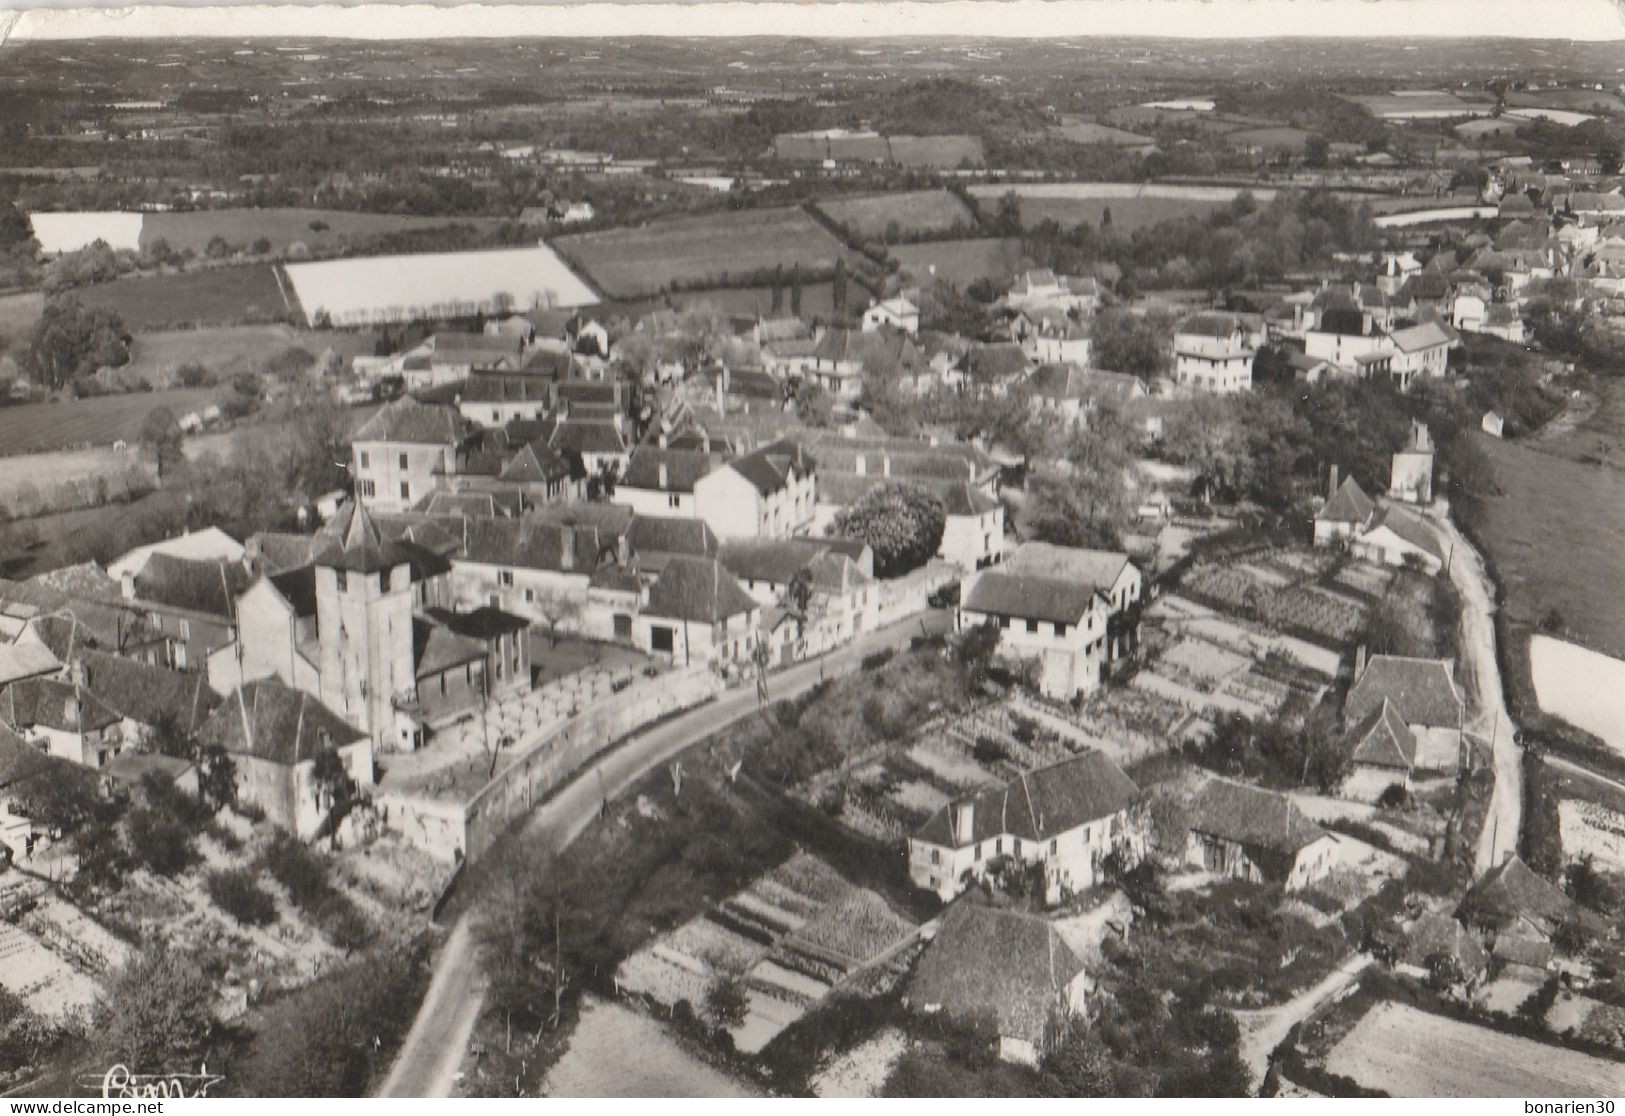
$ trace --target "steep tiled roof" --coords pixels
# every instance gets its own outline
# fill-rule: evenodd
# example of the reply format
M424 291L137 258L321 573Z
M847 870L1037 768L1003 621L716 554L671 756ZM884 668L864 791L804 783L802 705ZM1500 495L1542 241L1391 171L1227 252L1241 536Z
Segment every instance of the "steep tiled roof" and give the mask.
M322 532L333 542L317 558L317 564L354 573L374 573L410 563L410 556L399 543L387 540L364 507L358 501L351 501L342 507Z
M251 576L240 562L193 561L156 553L149 557L134 582L135 598L140 603L186 610L228 620L234 616L234 600L250 584Z
M962 358L966 374L975 379L986 382L1006 381L1023 374L1029 366L1029 357L1020 345L1014 342L992 342L971 347Z
M1450 342L1450 336L1436 321L1424 321L1417 325L1393 331L1389 335L1394 344L1403 352L1412 353L1439 346L1447 346Z
M598 531L592 527L574 527L527 516L517 519L469 520L463 557L472 562L507 567L590 574L596 565L600 549Z
M218 745L230 753L246 755L288 766L310 760L326 747L338 747L360 740L365 736L308 693L288 687L276 679L268 678L246 684L238 691L224 698L202 727L198 740L207 745Z
M388 404L366 421L352 436L351 442L381 442L435 445L453 445L462 439L468 425L455 408L449 406L421 404L408 396Z
M788 584L798 572L807 569L814 559L826 550L816 540L791 538L786 539L738 542L731 542L722 546L719 557L724 567L741 580L767 582L771 584Z
M684 554L699 557L716 557L721 543L710 526L703 519L653 516L635 516L627 533L628 543L634 555L661 554Z
M1175 333L1226 339L1243 329L1241 320L1235 314L1220 312L1199 312L1181 319L1175 328Z
M1355 764L1409 771L1414 766L1416 746L1413 734L1390 700L1384 698L1380 705L1359 722L1351 736L1354 742L1351 758Z
M207 716L220 702L202 672L181 672L100 651L87 650L80 653L78 661L83 671L85 689L112 712L140 724L151 726L160 723L167 714L173 716L180 731L189 736L197 731Z
M1315 519L1330 522L1363 524L1375 510L1375 504L1364 492L1351 475L1344 480L1337 490L1316 515Z
M1289 856L1324 835L1325 831L1306 817L1290 799L1281 794L1244 784L1214 778L1208 780L1194 795L1189 807L1189 824L1193 831L1240 844L1252 854L1258 852Z
M1007 835L1037 842L1113 816L1133 806L1140 798L1140 790L1106 754L1091 749L1056 763L1024 773L1003 788L985 791L939 810L915 835L916 839L946 847L961 847ZM953 809L967 803L971 805L971 831L967 836L953 833Z
M1371 530L1384 525L1401 539L1442 561L1445 555L1438 537L1420 516L1401 507L1391 505L1382 510L1372 524Z
M1408 964L1425 967L1433 957L1441 954L1454 958L1460 966L1463 974L1470 977L1483 972L1488 960L1486 953L1475 937L1458 921L1443 914L1428 912L1417 918L1406 931L1403 959Z
M436 619L417 616L412 619L413 633L414 677L420 679L437 675L451 668L485 660L486 646L479 640L460 634Z
M1009 573L994 570L981 573L976 579L962 606L966 610L983 614L1073 625L1079 623L1095 607L1096 593L1092 588L1061 578Z
M780 440L746 455L728 461L727 466L742 476L764 494L769 494L783 488L792 476L806 476L816 468L815 462L797 442Z
M1476 883L1464 898L1458 912L1478 922L1487 922L1503 929L1526 919L1543 934L1550 935L1559 924L1571 917L1586 918L1588 913L1558 887L1535 873L1515 854Z
M716 559L675 556L669 560L649 591L645 613L652 616L710 624L754 610L758 606L738 584L736 579Z
M571 466L559 453L544 442L539 440L523 446L502 469L499 475L501 480L512 483L555 483L571 477Z
M678 493L692 493L695 482L718 466L720 459L716 454L694 450L669 449L646 445L638 448L632 455L619 484L627 487ZM661 484L661 466L665 467L666 484Z
M920 1011L940 1010L949 1018L965 1022L989 1011L993 1014L998 1035L1040 1045L1057 1010L1067 1007L1067 988L1085 967L1046 919L962 900L950 909L932 942L920 960L908 985L908 1002Z
M33 677L16 682L0 691L0 721L17 730L38 726L64 731L96 731L116 723L121 719L120 715L88 689L79 688L60 678Z
M1372 657L1348 693L1344 711L1345 719L1358 723L1387 700L1407 724L1455 728L1460 724L1464 709L1462 696L1454 683L1451 661L1384 655Z
M297 617L314 617L317 611L317 596L315 580L315 567L313 563L269 576L272 585L291 607Z
M1069 580L1090 589L1104 592L1110 589L1131 561L1126 553L1061 546L1037 541L1022 543L1007 559L1003 567L1008 571Z

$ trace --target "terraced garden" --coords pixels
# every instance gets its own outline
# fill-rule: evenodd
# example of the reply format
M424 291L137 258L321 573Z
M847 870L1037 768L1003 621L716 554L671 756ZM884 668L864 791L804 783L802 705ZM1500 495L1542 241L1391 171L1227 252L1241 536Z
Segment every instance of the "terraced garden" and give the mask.
M731 1030L737 1050L754 1054L837 986L855 977L864 982L896 980L904 970L917 924L896 912L877 893L852 885L825 862L806 854L798 854L758 880L630 956L616 973L620 988L669 1007L681 1001L700 1006L717 981L741 981L749 1005L744 1021Z

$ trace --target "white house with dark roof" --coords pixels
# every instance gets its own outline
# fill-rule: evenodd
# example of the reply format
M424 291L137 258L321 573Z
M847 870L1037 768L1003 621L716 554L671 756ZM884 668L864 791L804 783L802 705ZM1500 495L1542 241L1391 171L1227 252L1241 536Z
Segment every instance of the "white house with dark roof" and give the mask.
M203 746L219 746L232 757L238 800L259 806L270 819L304 840L316 836L332 808L331 794L315 779L315 758L328 748L336 752L351 779L363 788L373 784L373 757L370 737L309 694L286 686L274 678L253 682L228 695L200 729L197 738Z
M1098 687L1108 664L1108 624L1110 614L1104 598L1090 586L1068 578L1013 572L1001 566L977 571L962 581L960 605L956 614L956 630L963 632L990 622L999 629L999 655L1036 665L1038 687L1044 695L1063 701Z
M656 580L642 591L641 608L635 620L635 645L651 654L679 665L741 663L749 660L753 652L762 607L740 586L736 578L716 559L678 556L669 561Z
M1360 530L1349 543L1350 553L1356 557L1373 563L1397 567L1413 567L1431 576L1439 574L1449 558L1437 533L1418 513L1397 505L1389 505L1376 513L1365 527Z
M1093 277L1058 276L1052 269L1030 269L1016 278L1005 297L1006 305L1022 311L1050 308L1088 313L1098 309L1101 303L1101 291L1097 280Z
M1004 787L955 800L938 811L909 839L909 873L914 884L949 899L999 864L1008 861L1043 865L1046 903L1058 903L1099 883L1102 860L1118 845L1138 853L1144 838L1132 822L1132 813L1140 798L1140 789L1106 754L1091 750L1023 774Z
M1102 601L1108 617L1107 661L1114 661L1128 653L1134 644L1135 633L1128 627L1125 619L1145 598L1144 572L1123 552L1067 547L1036 541L1027 541L1008 556L1004 568L1007 572L1060 578L1092 590Z
M695 490L696 483L722 464L723 456L709 451L665 448L644 444L633 453L610 498L611 502L626 506L640 516L698 518L699 514Z
M1174 377L1176 384L1203 392L1227 394L1250 390L1256 345L1254 332L1237 314L1216 312L1202 312L1187 316L1176 325L1173 340L1175 363Z
M1339 485L1337 468L1333 466L1330 479L1331 496L1315 514L1313 522L1313 540L1315 546L1332 546L1345 543L1369 525L1376 512L1376 506L1351 475Z
M917 335L920 328L920 308L903 296L871 303L862 316L862 330L869 331L890 327L911 335Z
M1415 767L1432 772L1457 771L1466 761L1464 728L1466 713L1465 699L1454 678L1454 661L1378 654L1359 667L1356 678L1347 695L1343 711L1345 724L1360 725L1386 702L1409 729L1415 741Z
M1447 374L1448 353L1453 338L1439 321L1427 320L1413 326L1395 330L1387 335L1393 352L1389 365L1389 374L1401 390L1406 390L1418 377L1441 378Z
M1343 796L1362 801L1375 802L1392 786L1410 790L1412 772L1416 765L1416 739L1391 699L1384 697L1379 705L1369 711L1350 733L1351 769L1341 788Z
M721 539L784 538L804 531L813 521L816 504L816 462L798 443L782 440L731 460L694 481L695 510Z
M437 486L439 477L456 473L457 449L468 433L468 423L454 407L421 404L408 397L386 405L363 424L351 437L351 468L358 500L372 511L405 511Z

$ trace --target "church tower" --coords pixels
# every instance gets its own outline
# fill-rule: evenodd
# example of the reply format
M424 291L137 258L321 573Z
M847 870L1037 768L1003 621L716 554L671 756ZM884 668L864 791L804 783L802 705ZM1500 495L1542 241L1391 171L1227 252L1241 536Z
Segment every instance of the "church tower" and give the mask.
M409 561L393 543L386 543L360 503L351 502L332 523L339 542L317 560L315 573L322 702L369 736L380 750L410 750L416 743L417 727L405 709L415 697L412 582Z

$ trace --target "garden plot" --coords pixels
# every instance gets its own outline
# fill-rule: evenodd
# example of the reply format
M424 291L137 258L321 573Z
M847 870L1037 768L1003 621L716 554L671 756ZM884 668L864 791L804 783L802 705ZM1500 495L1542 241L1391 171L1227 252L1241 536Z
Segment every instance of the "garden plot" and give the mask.
M1562 848L1566 860L1577 860L1588 854L1593 856L1598 867L1607 871L1625 873L1625 815L1596 803L1580 799L1564 799L1558 805Z
M1510 1035L1395 1003L1382 1003L1370 1010L1331 1052L1325 1069L1396 1097L1618 1096L1625 1092L1625 1065L1525 1038Z
M1520 1005L1541 988L1540 982L1523 978L1503 976L1484 985L1478 992L1477 1003L1484 1010L1504 1014L1514 1014Z
M34 937L16 926L0 922L0 985L23 1001L33 1013L45 1019L53 1020L91 1006L99 994L98 984L59 957Z
M1250 561L1234 565L1212 564L1196 566L1183 578L1182 589L1200 603L1261 622L1273 628L1335 647L1349 643L1363 627L1369 606L1366 602L1316 584L1329 567L1307 555L1288 551L1272 554L1266 563Z
M850 884L824 862L805 854L796 856L746 888L629 957L616 973L619 987L669 1006L682 999L699 1006L718 980L737 980L744 984L748 1008L744 1022L732 1030L735 1047L753 1054L850 975L898 951L915 937L916 925L893 911L881 896Z
M1395 572L1386 568L1362 562L1351 561L1338 570L1334 577L1338 585L1375 598L1383 595L1392 583Z
M999 781L982 766L956 749L946 744L939 738L922 736L906 753L907 758L932 774L939 783L966 790L972 790L999 785Z

